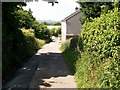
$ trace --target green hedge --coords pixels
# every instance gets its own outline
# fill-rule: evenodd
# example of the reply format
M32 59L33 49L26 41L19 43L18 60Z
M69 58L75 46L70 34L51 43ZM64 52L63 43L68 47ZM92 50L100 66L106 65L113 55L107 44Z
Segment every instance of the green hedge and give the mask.
M61 28L53 28L51 29L50 30L50 31L52 35L53 36L54 36L58 37L61 33Z
M81 36L83 40L83 42L84 46L83 44L85 50L92 52L93 51L98 52L96 53L101 54L100 58L108 57L112 57L116 56L114 54L118 55L117 54L116 52L115 54L115 50L120 49L120 30L119 30L120 28L118 20L119 20L119 14L118 12L110 11L108 11L110 12L105 15L102 14L100 18L94 18L92 22L86 22L83 26Z
M35 33L33 29L29 29L27 30L23 28L22 30L21 30L24 36L25 41L27 42L29 50L30 49L32 49L32 51L37 50L35 49L40 49L45 43L45 41L37 38L35 37Z
M35 28L37 29L33 29L35 30L35 37L41 39L45 40L47 42L51 42L52 41L51 36L52 38L52 34L51 31L46 27L48 26L43 25L39 25Z
M80 34L79 38L82 38L82 44L84 52L88 52L87 53L88 56L92 56L89 64L86 65L88 66L87 70L82 70L86 72L86 71L91 72L87 74L87 77L86 76L86 74L85 73L83 77L89 79L87 80L83 79L85 83L88 84L87 82L90 82L88 87L103 87L120 88L120 84L119 86L120 81L117 79L120 78L119 73L119 69L120 51L120 21L119 23L120 18L120 14L117 9L114 9L112 12L112 10L105 14L104 12L99 18L95 18L91 21L93 22L85 22L82 29L82 33ZM88 59L82 59L81 57L81 65L84 65L82 64L83 60L84 60L87 62L88 62L90 58ZM91 79L89 80L90 77L93 78L97 77L96 78L95 80L91 82ZM99 82L97 85L96 81L100 81ZM85 86L83 85L80 86L86 87L87 85ZM81 46L81 43L78 44ZM78 67L81 67L80 64ZM88 57L86 56L82 55L85 57ZM83 69L84 67L84 66L82 67ZM79 80L81 79L80 77ZM95 77L94 75L95 73ZM82 74L82 71L81 72Z
M108 13L103 13L100 17L92 19L92 21L90 22L85 22L82 28L82 31L78 38L78 42L74 49L71 49L71 48L75 46L70 47L70 45L68 45L67 49L65 49L64 48L63 54L67 62L71 63L70 65L76 67L74 68L76 81L79 88L120 88L120 84L119 86L120 81L120 77L119 72L120 74L119 68L120 68L119 64L120 58L120 11L119 13L116 7L114 10L108 11ZM73 63L70 58L67 57L72 56L72 54L70 53L69 52L73 52L73 56L74 55L76 54L76 57L72 58ZM74 46L74 41L67 44L70 44L73 43ZM68 48L69 50L69 51L68 53L64 53L67 51ZM65 45L66 45L65 43L62 47ZM78 51L78 52L76 52L73 51ZM74 63L76 64L71 64Z
M34 32L30 30L23 29L21 30L16 30L15 33L11 32L6 32L4 29L3 33L2 38L3 36L2 49L3 47L2 58L2 68L3 74L2 72L3 77L2 78L4 84L4 80L6 80L16 69L20 67L35 53L37 49L41 48L45 43L45 42L46 41L35 38L34 33Z

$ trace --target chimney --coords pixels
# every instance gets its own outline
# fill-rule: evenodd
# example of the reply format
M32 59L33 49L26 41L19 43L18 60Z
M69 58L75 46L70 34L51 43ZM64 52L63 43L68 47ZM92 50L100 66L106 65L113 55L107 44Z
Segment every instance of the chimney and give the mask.
M78 9L78 7L76 7L75 10L76 12Z

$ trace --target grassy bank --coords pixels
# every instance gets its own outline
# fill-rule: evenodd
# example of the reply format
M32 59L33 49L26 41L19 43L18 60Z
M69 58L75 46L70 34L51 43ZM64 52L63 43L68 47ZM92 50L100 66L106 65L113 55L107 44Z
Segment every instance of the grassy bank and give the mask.
M77 39L75 38L71 39L69 39L66 43L62 44L61 49L63 55L66 63L72 72L74 73L76 82L79 89L80 88L112 88L110 87L114 88L118 88L119 86L118 81L117 77L118 79L117 73L119 72L116 72L116 76L114 73L116 70L115 71L112 65L114 65L114 63L113 58L107 58L102 61L99 58L95 57L93 53L85 52L87 51L81 52L82 51L78 50L77 45L76 45L72 42L71 42L72 40L77 41ZM76 46L76 48L70 47L72 43ZM111 68L113 73L111 75ZM111 82L112 84L110 84ZM111 85L113 84L113 86Z
M61 50L63 55L65 59L65 61L72 72L75 73L76 69L76 65L75 67L76 64L76 61L79 54L79 53L76 49L76 45L72 43L74 42L71 41L77 42L77 38L74 38L74 41L72 38L70 39L64 43L62 45L60 49ZM73 45L72 46L72 44L73 44Z

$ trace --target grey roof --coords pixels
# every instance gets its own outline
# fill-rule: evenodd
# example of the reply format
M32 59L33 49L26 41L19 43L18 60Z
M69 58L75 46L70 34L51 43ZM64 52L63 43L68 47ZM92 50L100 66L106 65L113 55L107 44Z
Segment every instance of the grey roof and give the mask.
M77 14L80 13L80 10L78 10L68 16L61 21L67 21L68 20Z

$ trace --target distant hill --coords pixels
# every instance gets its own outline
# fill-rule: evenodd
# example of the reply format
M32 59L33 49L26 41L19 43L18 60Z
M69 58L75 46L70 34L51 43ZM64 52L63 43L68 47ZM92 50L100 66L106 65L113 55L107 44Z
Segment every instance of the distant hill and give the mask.
M62 21L58 21L48 20L36 20L41 23L44 22L46 22L50 24L57 22L61 22Z

